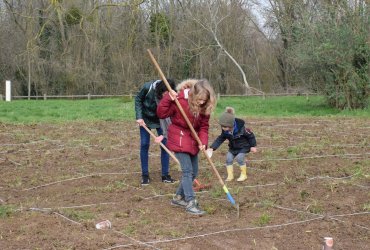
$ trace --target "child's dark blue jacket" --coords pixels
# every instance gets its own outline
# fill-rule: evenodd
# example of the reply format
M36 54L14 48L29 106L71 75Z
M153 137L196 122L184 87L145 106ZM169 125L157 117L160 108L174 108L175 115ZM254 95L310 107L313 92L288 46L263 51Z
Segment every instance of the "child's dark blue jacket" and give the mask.
M235 155L239 153L249 153L251 147L255 147L257 143L256 142L255 136L251 130L245 127L245 122L241 119L235 118L233 134L227 131L222 130L222 132L212 144L210 147L215 151L227 138L229 141L229 152Z

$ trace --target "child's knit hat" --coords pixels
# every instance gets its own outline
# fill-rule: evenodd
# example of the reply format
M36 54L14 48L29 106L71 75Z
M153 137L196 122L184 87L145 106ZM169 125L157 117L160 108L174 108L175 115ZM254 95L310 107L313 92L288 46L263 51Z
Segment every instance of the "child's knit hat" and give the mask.
M234 108L230 107L226 107L226 109L224 113L223 112L219 118L219 124L224 127L230 127L232 128L234 126L235 114Z

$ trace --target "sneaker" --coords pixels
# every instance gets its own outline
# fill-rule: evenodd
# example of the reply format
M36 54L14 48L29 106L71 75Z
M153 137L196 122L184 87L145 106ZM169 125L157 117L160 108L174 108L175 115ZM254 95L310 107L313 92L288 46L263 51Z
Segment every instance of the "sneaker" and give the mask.
M181 195L176 195L176 197L175 195L171 201L171 205L173 205L185 208L188 204Z
M189 201L186 207L186 212L187 212L194 215L204 215L206 212L200 209L199 206L198 202L196 200L193 200Z
M162 176L162 182L165 183L171 183L171 184L176 182L176 180L172 179L170 175L165 175L167 176Z
M143 175L142 178L141 185L144 186L149 185L150 180L149 176L145 175Z

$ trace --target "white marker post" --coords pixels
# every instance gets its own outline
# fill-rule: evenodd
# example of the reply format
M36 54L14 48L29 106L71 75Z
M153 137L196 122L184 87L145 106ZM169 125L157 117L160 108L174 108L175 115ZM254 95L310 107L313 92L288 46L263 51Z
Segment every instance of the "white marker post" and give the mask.
M6 83L6 101L11 101L11 81L7 80Z

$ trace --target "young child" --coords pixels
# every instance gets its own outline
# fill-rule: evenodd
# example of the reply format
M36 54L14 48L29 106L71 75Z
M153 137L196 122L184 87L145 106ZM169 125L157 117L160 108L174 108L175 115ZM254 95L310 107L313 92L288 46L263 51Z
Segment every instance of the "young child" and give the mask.
M233 107L227 107L225 111L219 118L219 123L222 129L221 136L220 134L207 151L208 155L212 155L213 150L216 150L226 139L229 140L229 150L226 157L226 165L228 176L226 181L231 181L234 179L233 170L233 161L235 158L240 167L241 172L240 177L236 180L240 182L247 180L247 170L245 160L247 153L252 152L254 153L257 152L255 136L251 130L245 126L245 122L241 119L235 117L235 113Z
M200 209L193 190L192 184L198 173L198 151L204 149L208 143L208 132L210 115L216 104L216 99L212 88L207 80L203 80L187 79L178 85L179 94L173 91L163 97L157 108L157 114L159 118L165 118L170 117L172 122L168 128L168 138L167 147L174 152L181 165L182 173L181 181L174 197L171 202L171 204L185 208L186 212L196 215L202 215L206 212ZM180 104L201 141L202 145L198 145L197 141L192 136L191 131L177 106L174 102L174 98L177 98Z
M148 185L150 181L149 174L149 157L148 155L150 143L150 134L142 126L146 126L150 129L156 129L157 133L162 140L162 142L165 146L167 139L166 133L168 124L170 123L170 119L159 119L156 113L157 104L162 98L163 94L167 92L166 86L162 80L158 80L145 83L136 96L135 103L136 121L140 127L140 154L142 173L142 178L141 185ZM174 183L175 181L169 174L169 155L165 150L161 148L162 181L164 183ZM171 88L175 89L175 81L168 79Z

